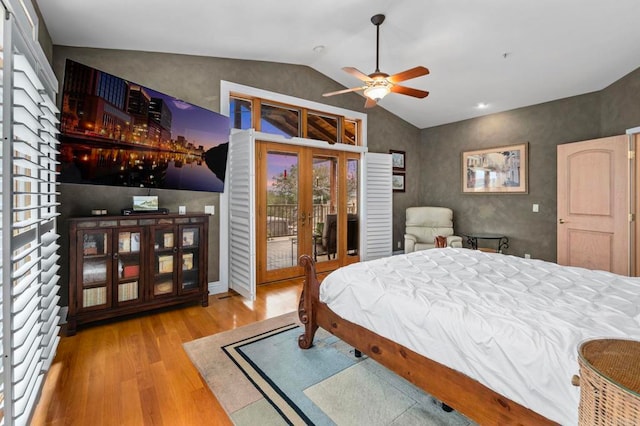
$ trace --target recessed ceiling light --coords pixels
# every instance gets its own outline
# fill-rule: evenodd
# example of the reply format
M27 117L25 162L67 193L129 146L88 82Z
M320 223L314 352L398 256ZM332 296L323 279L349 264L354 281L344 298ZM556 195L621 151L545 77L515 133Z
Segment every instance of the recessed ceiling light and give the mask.
M477 108L480 109L486 109L489 105L486 103L481 102L477 104Z

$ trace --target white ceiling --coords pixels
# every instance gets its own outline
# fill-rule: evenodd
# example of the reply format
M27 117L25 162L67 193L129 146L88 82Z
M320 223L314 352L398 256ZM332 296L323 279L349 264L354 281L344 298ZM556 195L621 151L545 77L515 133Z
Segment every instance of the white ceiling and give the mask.
M375 27L370 21L371 16L382 12L387 18L380 28L380 71L393 74L421 64L431 70L430 75L407 81L403 85L429 91L429 98L417 99L397 94L389 94L379 105L418 127L423 128L585 93L602 89L640 66L640 0L329 0L319 1L283 0L179 0L37 0L54 44L72 46L164 52L267 61L307 65L347 87L360 86L360 81L340 69L351 65L368 74L375 70ZM481 102L489 104L485 110L475 107ZM325 46L321 52L314 51L315 46Z

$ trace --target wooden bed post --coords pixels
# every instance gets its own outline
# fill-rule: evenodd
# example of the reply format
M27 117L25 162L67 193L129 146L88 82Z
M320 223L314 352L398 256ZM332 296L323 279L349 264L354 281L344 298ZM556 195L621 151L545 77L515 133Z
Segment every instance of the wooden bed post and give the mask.
M314 335L318 327L316 315L317 311L317 304L319 300L319 284L316 273L313 259L308 255L302 255L299 259L299 265L305 268L305 278L299 304L298 314L300 320L306 329L303 334L298 337L298 344L301 349L309 349L313 344Z

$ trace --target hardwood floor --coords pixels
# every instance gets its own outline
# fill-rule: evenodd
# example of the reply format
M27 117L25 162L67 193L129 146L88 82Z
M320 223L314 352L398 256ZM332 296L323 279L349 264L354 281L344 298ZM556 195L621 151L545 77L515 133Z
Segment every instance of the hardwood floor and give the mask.
M199 305L169 309L124 320L112 321L81 328L75 336L61 338L54 362L47 376L39 403L33 417L31 425L231 425L231 422L183 350L182 343L296 310L301 289L301 284L288 282L259 287L256 302L249 302L237 294L229 293L209 296L209 306L204 308Z

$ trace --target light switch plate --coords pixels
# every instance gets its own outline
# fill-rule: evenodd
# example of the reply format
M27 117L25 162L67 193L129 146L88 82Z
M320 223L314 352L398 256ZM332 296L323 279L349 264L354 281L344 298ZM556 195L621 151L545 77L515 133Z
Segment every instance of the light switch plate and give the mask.
M207 214L211 215L215 215L215 206L213 205L205 205L204 208L204 213Z
M183 215L186 214L186 206L179 206L179 211L178 209L179 214Z

